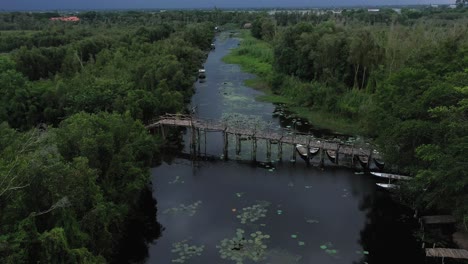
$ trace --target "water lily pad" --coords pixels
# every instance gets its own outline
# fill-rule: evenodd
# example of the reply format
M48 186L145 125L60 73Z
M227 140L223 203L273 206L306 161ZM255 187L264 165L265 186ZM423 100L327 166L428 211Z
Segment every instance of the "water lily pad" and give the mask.
M292 233L291 238L295 239L296 237L297 239L297 235L293 234Z
M327 250L327 246L325 245L321 245L320 248L325 250L326 248Z
M298 245L300 246L304 246L305 244L306 243L302 241L298 241Z

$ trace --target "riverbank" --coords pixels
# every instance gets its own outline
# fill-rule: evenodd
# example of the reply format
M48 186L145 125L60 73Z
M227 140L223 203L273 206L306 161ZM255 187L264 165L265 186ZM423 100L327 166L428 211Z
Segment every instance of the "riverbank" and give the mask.
M295 96L275 93L272 89L270 80L273 78L273 48L269 43L255 38L251 35L249 30L241 30L240 33L241 44L224 57L223 61L230 64L236 64L240 65L243 71L257 75L257 77L245 81L245 85L255 89L262 91L265 95L258 96L255 100L266 102L270 102L276 104L285 104L288 110L292 112L299 117L307 120L315 126L321 129L326 129L340 134L357 135L361 135L365 133L357 121L347 117L321 109L317 109L301 105Z

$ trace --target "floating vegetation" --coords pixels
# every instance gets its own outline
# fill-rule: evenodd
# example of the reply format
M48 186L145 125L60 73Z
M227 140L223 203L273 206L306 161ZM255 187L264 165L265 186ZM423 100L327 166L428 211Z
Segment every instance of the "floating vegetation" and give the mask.
M203 252L205 247L204 245L198 246L190 245L188 244L189 240L182 240L184 241L177 242L172 244L172 248L171 252L177 254L178 256L177 258L172 260L173 263L184 263L192 258L196 256L201 256L202 252Z
M169 184L176 184L180 183L182 184L186 182L182 181L180 176L176 176L176 178L172 181L169 182Z
M284 212L281 210L277 210L277 214L280 215Z
M236 196L239 198L243 196L244 195L243 191L242 193L236 193Z
M296 234L293 234L292 233L291 238L296 239L297 237L297 235Z
M319 223L319 221L314 219L306 219L306 223L310 224L314 224Z
M240 220L242 224L247 224L245 223L249 222L251 223L256 221L261 218L265 217L267 212L267 208L270 204L269 202L265 201L259 201L258 203L252 206L243 208L241 213L236 217L240 219Z
M197 211L198 208L202 202L203 201L198 201L190 205L181 204L177 207L170 208L163 211L164 214L174 214L185 213L189 215L189 216L193 216Z
M245 231L241 229L237 229L235 238L229 239L222 239L221 244L216 246L219 250L220 255L222 259L229 259L234 261L238 264L243 264L247 260L251 260L257 262L264 260L266 256L266 252L267 246L264 240L270 238L270 236L259 231L252 233L246 237L244 235Z
M305 242L301 241L298 241L298 245L301 246L305 246Z
M332 256L335 256L336 258L336 254L338 253L338 250L334 249L333 248L333 244L330 242L328 242L320 246L321 249L328 254Z
M312 186L308 185L306 185L305 188L308 189L312 188Z
M364 250L362 251L356 251L356 254L369 255L369 252Z

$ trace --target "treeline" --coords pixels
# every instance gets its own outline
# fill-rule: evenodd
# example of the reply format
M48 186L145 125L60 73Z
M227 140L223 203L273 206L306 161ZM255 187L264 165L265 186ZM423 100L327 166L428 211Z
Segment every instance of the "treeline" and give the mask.
M326 22L301 22L282 27L270 16L257 17L251 31L252 35L263 42L248 40L235 52L239 56L244 56L257 61L255 71L268 83L272 91L314 111L323 111L338 114L360 123L363 132L373 137L384 153L386 161L396 170L414 175L415 179L403 188L411 205L421 209L434 209L454 213L466 228L468 221L468 177L466 173L468 166L463 153L468 153L468 112L467 108L468 78L468 8L425 13L408 23L401 23L394 19L387 25L361 19L358 10L349 19L348 14L336 19L332 17ZM453 17L447 18L440 14L457 14Z
M190 99L197 71L209 50L214 34L214 24L210 22L182 24L168 20L161 24L143 27L137 23L125 23L113 22L110 27L83 23L74 24L56 23L34 32L1 31L0 41L9 53L0 55L0 263L95 263L140 261L145 258L146 251L139 255L134 252L125 253L125 243L137 244L143 247L160 235L160 227L156 220L155 202L151 194L149 168L158 156L159 146L163 143L157 138L149 135L143 124L165 112L177 113L184 111L186 102ZM135 232L135 226L145 226L145 232L129 236L127 232ZM145 215L145 204L154 209ZM138 237L139 241L126 241L129 237ZM133 259L122 259L122 255Z

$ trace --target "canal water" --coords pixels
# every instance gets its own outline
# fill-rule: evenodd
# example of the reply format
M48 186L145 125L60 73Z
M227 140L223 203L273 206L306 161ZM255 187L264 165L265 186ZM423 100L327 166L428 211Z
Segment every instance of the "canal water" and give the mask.
M424 259L419 245L412 235L415 225L410 211L398 205L387 191L377 189L374 178L351 169L327 165L323 170L316 166L308 166L301 160L291 164L292 148L285 148L281 163L274 152L272 163L266 163L265 147L260 141L256 163L248 161L251 155L248 141L243 142L241 155L236 155L231 141L229 153L231 161L222 161L222 135L218 133L207 133L206 153L216 158L205 161L192 162L188 159L172 158L152 170L153 196L158 202L158 220L164 228L162 236L150 245L147 263L192 263L196 264L219 263L315 263L319 264L338 263L423 263ZM292 117L279 106L254 100L262 93L245 86L242 82L254 76L240 71L239 66L222 63L222 58L240 43L238 39L222 34L216 37L216 49L210 53L205 64L207 79L198 83L191 103L197 117L219 120L224 118L248 126L262 126L272 130L284 127L313 133L318 137L338 138L343 141L354 140L348 137L316 129L305 121ZM183 152L189 152L189 132L185 131L183 136L185 145Z

